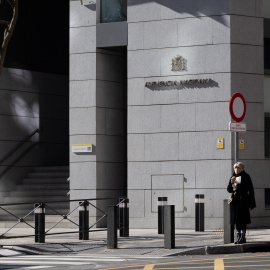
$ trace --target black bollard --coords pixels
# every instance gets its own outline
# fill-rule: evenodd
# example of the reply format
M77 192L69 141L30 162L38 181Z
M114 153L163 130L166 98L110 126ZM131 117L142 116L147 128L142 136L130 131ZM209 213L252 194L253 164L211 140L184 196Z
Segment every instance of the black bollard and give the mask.
M129 237L129 199L125 199L125 201L119 205L119 221L120 237Z
M231 225L230 222L230 205L228 204L228 200L224 200L223 210L224 224L224 244L234 243L234 225Z
M157 202L158 208L158 234L164 234L164 206L167 205L167 197L158 197L158 204Z
M195 197L195 231L204 231L204 195L202 194L196 194Z
M79 240L89 240L89 202L87 201L82 201L84 202L79 202L79 236Z
M171 249L175 248L175 206L173 205L165 205L164 208L164 248L167 249Z
M38 243L45 243L45 204L41 203L37 203L34 205L35 209L34 213L35 217L35 242Z
M118 211L117 206L108 206L107 221L107 248L110 249L116 249L117 247L117 209Z

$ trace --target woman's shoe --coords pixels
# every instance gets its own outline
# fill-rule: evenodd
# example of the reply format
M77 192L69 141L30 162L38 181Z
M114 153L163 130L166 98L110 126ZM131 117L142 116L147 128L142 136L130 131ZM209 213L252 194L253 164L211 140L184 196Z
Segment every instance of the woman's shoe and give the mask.
M239 244L239 241L241 237L241 233L237 233L236 236L236 242L235 240L234 244Z
M245 233L241 233L240 238L238 242L238 244L241 244L246 243Z

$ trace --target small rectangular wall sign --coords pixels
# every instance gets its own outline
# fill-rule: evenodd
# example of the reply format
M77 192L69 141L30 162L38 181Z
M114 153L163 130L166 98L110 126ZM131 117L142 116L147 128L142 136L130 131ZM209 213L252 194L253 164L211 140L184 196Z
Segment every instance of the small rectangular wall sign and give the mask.
M244 139L239 139L239 148L240 150L244 150L245 148L245 144Z
M217 138L217 149L223 149L224 147L224 138Z
M92 144L73 144L72 147L72 152L75 153L91 153L92 151Z

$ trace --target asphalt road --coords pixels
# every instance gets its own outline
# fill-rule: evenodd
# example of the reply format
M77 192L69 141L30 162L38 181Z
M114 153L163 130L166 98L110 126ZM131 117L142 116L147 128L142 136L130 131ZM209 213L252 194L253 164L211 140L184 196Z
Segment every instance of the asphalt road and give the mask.
M170 270L182 269L227 270L242 270L270 269L270 253L248 253L243 254L239 254L208 256L189 256L167 257L142 257L119 257L80 255L64 255L60 256L50 255L24 255L9 257L0 257L0 269L63 269L67 270L74 269L78 270L89 269L104 269L108 270L112 269L131 270Z

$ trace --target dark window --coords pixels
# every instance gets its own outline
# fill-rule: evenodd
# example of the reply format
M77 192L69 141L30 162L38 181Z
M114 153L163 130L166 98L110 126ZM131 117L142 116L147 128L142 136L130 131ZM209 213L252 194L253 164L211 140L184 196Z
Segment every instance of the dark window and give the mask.
M270 209L270 189L268 188L266 188L265 191L265 209Z
M270 114L269 116L265 116L265 139L264 137L265 141L265 157L269 157L270 159Z
M127 19L127 0L101 0L101 23L117 22L122 21L126 21Z
M270 38L264 38L264 69L270 69Z

